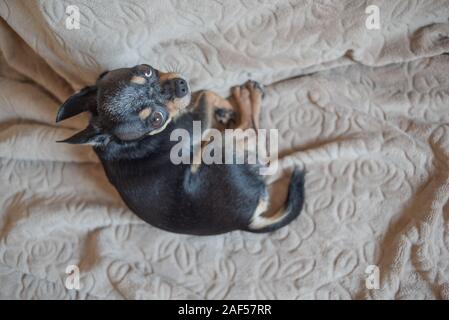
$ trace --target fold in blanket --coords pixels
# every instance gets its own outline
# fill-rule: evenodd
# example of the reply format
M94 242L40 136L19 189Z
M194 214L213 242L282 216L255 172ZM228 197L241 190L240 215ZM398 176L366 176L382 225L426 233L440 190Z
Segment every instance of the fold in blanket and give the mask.
M449 299L449 38L449 1L237 1L199 1L196 5L180 0L149 3L142 1L70 1L80 11L80 29L66 28L66 1L0 1L0 284L0 298L25 299L167 298L218 299L258 298L263 299L342 299L361 298L384 299ZM284 167L294 163L307 169L305 211L289 226L271 234L256 235L240 232L205 238L171 234L149 226L131 214L109 183L91 148L55 144L86 124L86 115L55 125L54 120L59 103L74 91L93 82L101 71L145 62L163 70L175 69L190 77L192 89L211 89L226 95L230 87L251 78L267 85L267 97L262 110L262 128L279 128ZM80 272L80 290L66 289L67 266L76 264ZM367 30L365 22L369 15L364 11L368 5L378 5L380 29ZM379 288L375 280L379 273Z

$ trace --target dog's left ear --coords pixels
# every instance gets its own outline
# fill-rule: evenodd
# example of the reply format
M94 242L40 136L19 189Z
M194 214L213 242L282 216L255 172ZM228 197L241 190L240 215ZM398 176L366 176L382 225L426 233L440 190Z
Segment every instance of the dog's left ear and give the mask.
M64 140L57 141L57 142L73 144L86 144L96 146L102 145L106 145L109 141L110 137L108 134L102 132L98 129L94 128L91 124L88 127L81 131L77 133L71 137Z
M84 88L70 97L62 104L57 113L56 122L59 122L66 119L74 116L78 114L86 111L90 111L95 112L96 110L97 98L96 100L97 86L89 86Z

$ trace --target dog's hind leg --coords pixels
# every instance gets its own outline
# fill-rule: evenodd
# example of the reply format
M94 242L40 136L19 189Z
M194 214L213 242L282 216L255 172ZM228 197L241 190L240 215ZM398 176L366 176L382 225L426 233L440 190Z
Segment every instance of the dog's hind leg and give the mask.
M254 209L248 226L246 230L253 232L268 232L273 231L289 223L298 216L302 209L304 198L304 173L298 169L294 169L292 173L289 177L284 177L284 173L279 171L275 172L273 176L265 176L266 189L264 194L259 199L258 204ZM249 81L242 85L233 89L233 98L237 106L240 117L238 128L243 130L248 129L256 129L256 135L259 135L261 106L263 97L263 92L261 86L257 83L253 81ZM264 158L267 156L266 149L266 141L262 142L258 138L256 143L245 143L245 138L249 135L243 135L241 139L238 139L237 148L243 148L247 153L256 152L259 160L262 152ZM285 184L285 179L289 179L288 187L283 189L281 184ZM270 184L268 182L269 178L276 182ZM262 159L265 164L267 159Z

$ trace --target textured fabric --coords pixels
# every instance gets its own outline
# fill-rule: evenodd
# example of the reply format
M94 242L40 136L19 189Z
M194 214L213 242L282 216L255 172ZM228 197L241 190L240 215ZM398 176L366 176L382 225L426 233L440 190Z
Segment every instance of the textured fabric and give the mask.
M173 298L251 298L322 299L379 298L384 299L449 298L449 54L449 0L340 1L326 0L314 1L87 1L19 1L1 0L0 43L1 54L0 89L0 298L66 299L75 298ZM101 71L145 62L163 70L177 69L190 78L193 89L211 89L226 95L230 87L252 78L267 85L267 97L262 108L262 127L280 129L280 144L285 166L294 163L306 169L306 203L302 215L290 225L272 234L257 235L239 232L213 237L196 237L171 234L149 226L133 215L124 205L109 182L91 148L54 143L86 125L86 115L55 125L56 108L72 91L92 82ZM69 290L64 287L67 265L80 266L81 290ZM365 8L372 3L380 8L380 30L367 30ZM77 5L81 13L80 30L65 28L67 5ZM380 271L380 288L369 290L365 285L367 266L376 264Z

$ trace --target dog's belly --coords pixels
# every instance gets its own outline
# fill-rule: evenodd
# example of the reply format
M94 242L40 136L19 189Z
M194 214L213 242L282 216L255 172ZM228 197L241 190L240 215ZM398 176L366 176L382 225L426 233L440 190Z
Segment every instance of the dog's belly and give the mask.
M177 233L200 235L210 235L223 233L243 228L247 226L259 198L263 192L264 184L244 165L214 165L204 166L195 174L191 173L190 166L167 163L162 165L152 166L133 161L132 165L121 165L104 163L106 172L111 182L116 188L127 205L135 214L148 223L158 228Z

